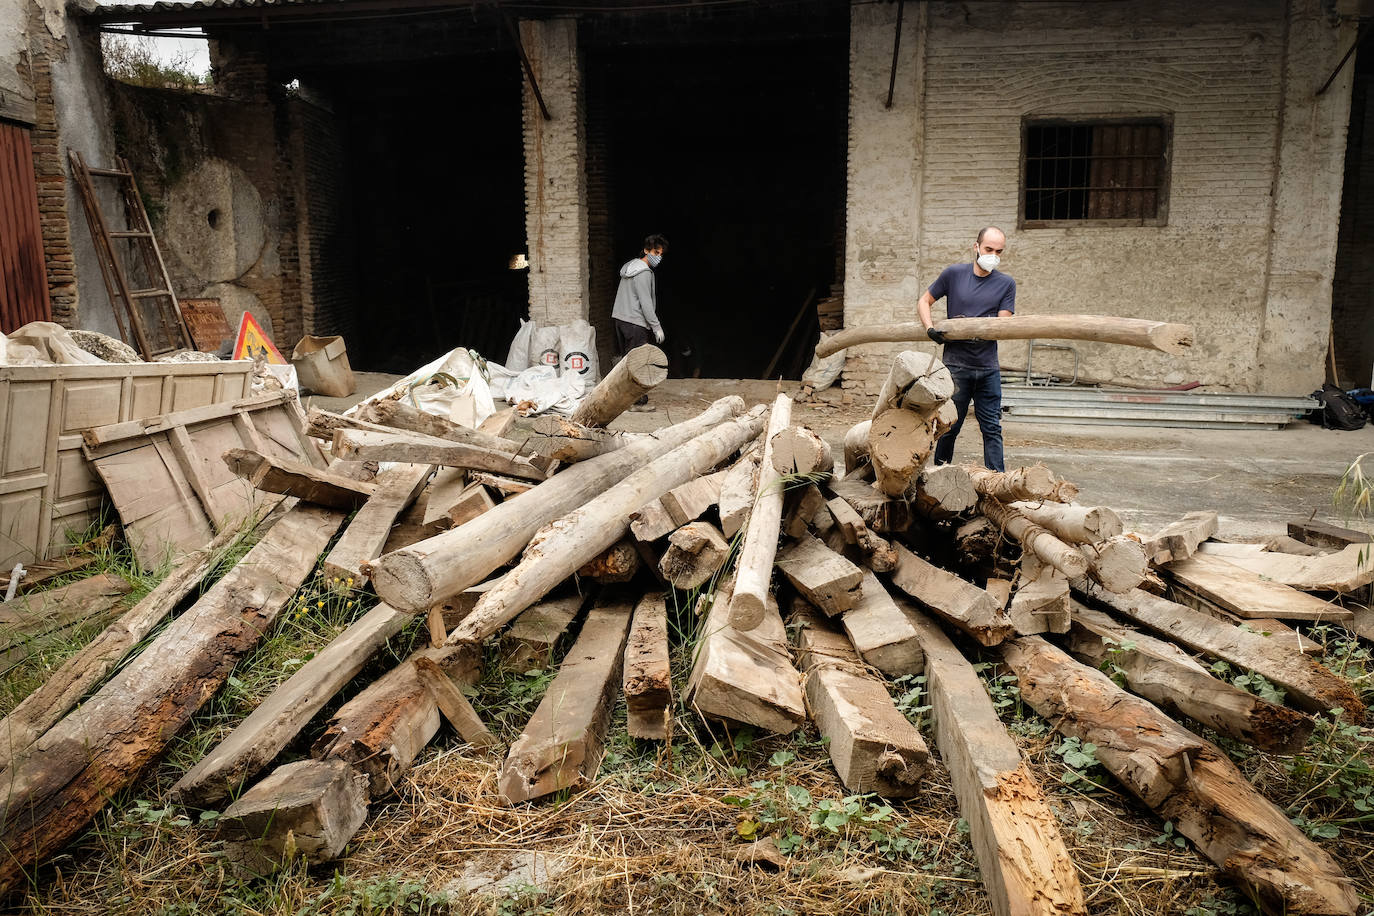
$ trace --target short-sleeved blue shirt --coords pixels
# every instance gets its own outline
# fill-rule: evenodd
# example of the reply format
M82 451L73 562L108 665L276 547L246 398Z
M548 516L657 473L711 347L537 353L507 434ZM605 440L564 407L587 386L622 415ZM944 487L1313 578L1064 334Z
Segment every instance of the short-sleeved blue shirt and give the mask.
M976 276L972 262L963 262L945 268L928 290L933 299L947 298L947 316L951 318L962 317L996 317L1001 310L1015 311L1015 281L1009 276L995 270L985 277ZM943 360L946 365L968 368L999 368L997 341L948 341L944 346Z

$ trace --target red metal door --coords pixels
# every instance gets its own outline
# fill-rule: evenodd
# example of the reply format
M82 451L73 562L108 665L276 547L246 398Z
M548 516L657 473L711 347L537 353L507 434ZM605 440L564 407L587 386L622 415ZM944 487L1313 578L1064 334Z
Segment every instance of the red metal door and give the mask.
M29 129L7 122L0 122L0 332L8 333L29 322L51 320L30 135Z

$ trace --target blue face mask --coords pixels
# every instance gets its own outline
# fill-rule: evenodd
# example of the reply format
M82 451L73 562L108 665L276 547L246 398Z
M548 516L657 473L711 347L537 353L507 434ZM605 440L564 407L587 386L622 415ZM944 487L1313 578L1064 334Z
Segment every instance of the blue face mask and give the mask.
M651 268L655 268L662 262L662 255L655 253L648 253L646 256L646 261Z

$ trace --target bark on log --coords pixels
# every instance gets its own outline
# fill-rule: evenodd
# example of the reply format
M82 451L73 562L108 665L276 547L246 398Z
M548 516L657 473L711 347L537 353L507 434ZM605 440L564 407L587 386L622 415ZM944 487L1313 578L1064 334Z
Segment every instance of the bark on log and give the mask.
M1077 660L1096 669L1118 673L1131 691L1156 704L1192 718L1226 736L1270 753L1291 754L1301 750L1315 727L1310 718L1294 710L1268 702L1215 677L1175 645L1116 624L1107 614L1074 603L1072 607L1073 623L1067 643L1068 650Z
M223 453L223 459L231 471L260 490L296 497L301 500L329 508L352 510L360 507L377 492L376 485L355 480L341 474L320 470L304 462L285 459L270 458L250 449L232 448Z
M1002 472L998 472L975 466L963 466L973 479L974 486L979 494L990 497L1004 503L1019 501L1039 501L1070 502L1078 495L1078 488L1072 483L1059 479L1044 465L1038 464Z
M515 557L541 527L581 506L640 467L743 410L743 400L733 396L718 401L696 418L659 431L654 437L570 467L527 492L511 499L462 526L382 557L366 569L380 597L395 608L415 613L427 611L431 605L485 579L495 568Z
M603 551L576 570L576 575L590 578L601 583L621 583L629 581L639 569L642 562L638 551L631 540L622 539Z
M873 420L869 419L856 424L847 431L844 437L843 444L844 471L846 476L870 464L868 439Z
M662 595L647 595L637 604L625 649L623 687L627 708L627 728L632 738L669 741L671 734L673 697L670 665L666 603Z
M605 427L639 399L668 377L668 361L663 351L652 345L645 344L630 351L584 398L571 417L573 423L591 427Z
M1358 900L1352 884L1329 855L1312 842L1280 810L1257 793L1245 776L1214 746L1178 725L1150 704L1123 691L1101 672L1082 666L1038 637L1022 637L1005 644L1002 653L1018 677L1022 697L1064 734L1095 744L1099 761L1129 789L1198 846L1199 851L1275 913L1335 914L1354 916Z
M858 567L808 534L801 539L779 551L776 557L776 566L806 600L831 616L843 613L856 605L861 595L860 588L864 573Z
M1065 503L1017 501L1010 503L1009 507L1066 542L1077 544L1094 544L1122 534L1124 530L1123 522L1114 510L1104 507L1091 507Z
M340 429L335 435L333 450L334 456L347 460L370 460L418 463L485 471L511 476L524 480L541 481L549 476L528 457L490 449L475 445L408 432L378 432Z
M363 584L362 565L380 555L397 517L414 501L435 468L426 464L410 464L391 468L381 473L376 480L377 492L353 517L323 563L323 574L328 577L351 580L359 586Z
M471 614L450 633L449 642L480 641L495 632L583 564L628 533L630 511L717 464L758 433L764 423L760 406L744 416L724 423L656 459L584 505L554 521L530 542L519 564L479 601Z
M747 631L757 627L764 619L778 542L784 500L783 483L773 464L772 457L775 437L790 424L792 402L788 395L779 393L772 406L765 435L755 497L737 565L736 583L729 611L730 625L737 630Z
M495 451L516 454L521 450L521 443L507 438L457 424L443 417L428 413L402 401L385 400L367 403L360 412L359 420L370 420L377 425L399 429L456 442L461 442ZM369 427L351 424L352 428L365 429Z
M1111 592L1124 593L1139 586L1144 580L1149 568L1143 547L1132 538L1122 535L1117 535L1099 543L1081 546L1079 550L1089 561L1089 575Z
M965 467L953 465L943 465L935 467L927 467L921 473L911 496L912 504L921 515L939 521L946 520L969 511L977 505L978 496L972 478Z
M936 440L931 420L925 416L905 409L885 410L872 420L869 431L869 458L873 468L877 488L888 497L904 499L908 498L926 462L933 452Z
M801 624L798 634L798 667L805 673L808 710L822 736L828 739L827 750L843 785L852 794L874 793L889 798L909 798L917 796L929 767L929 751L917 728L897 709L883 681L866 670L846 636L832 627L818 611L797 598L791 622Z
M618 603L590 611L576 642L519 738L514 742L497 781L502 802L515 805L594 780L601 760L621 673L631 614L629 603Z
M1190 512L1179 520L1170 524L1144 543L1146 555L1152 564L1159 565L1177 560L1183 560L1193 555L1200 543L1215 535L1218 529L1218 514L1213 511Z
M994 499L986 496L979 500L978 510L1001 530L1016 539L1025 551L1032 552L1042 560L1071 579L1087 574L1090 564L1088 558L1044 529Z
M342 522L343 515L310 505L298 505L284 516L240 562L93 697L42 736L29 751L3 772L7 792L0 806L0 840L9 852L0 863L0 894L13 890L28 868L47 858L79 832L112 795L132 782L225 680L240 657L255 646L288 599L313 568L319 554Z
M689 523L676 530L669 538L669 546L659 564L659 568L667 580L678 590L689 591L707 582L724 564L730 552L730 547L718 530L708 522L699 521Z
M859 602L842 616L842 624L855 649L863 660L892 678L920 674L924 667L924 659L914 627L873 572L866 570L861 585Z
M1194 342L1193 326L1142 319L1070 314L1066 315L1040 315L987 318L948 318L934 321L933 326L951 340L1007 340L1040 339L1082 340L1139 347L1177 355L1186 354ZM822 337L816 348L816 357L823 358L846 348L866 343L922 341L928 339L925 329L918 321L846 329L828 337Z
M546 415L527 420L531 434L524 444L525 450L552 460L573 463L624 447L636 438L630 434L608 431L604 429L584 426L563 417L552 415Z
M310 721L412 617L380 603L323 648L274 691L226 737L178 780L170 792L179 803L213 808L258 774Z
M905 609L918 635L926 660L925 672L934 718L937 748L950 774L960 813L968 824L975 855L995 915L1004 916L1086 916L1087 910L1074 863L1060 837L1057 819L1010 735L1006 732L973 666L931 619L909 607Z
M898 566L892 571L892 584L916 600L925 608L967 633L982 645L993 646L1014 634L1011 622L997 602L985 591L946 571L927 562L897 543Z
M1072 582L1074 591L1117 614L1193 651L1207 654L1261 675L1286 690L1290 703L1308 712L1322 714L1341 707L1343 719L1358 724L1364 723L1364 706L1358 695L1347 680L1300 653L1257 633L1253 633L1138 589L1124 595L1116 595L1085 579Z

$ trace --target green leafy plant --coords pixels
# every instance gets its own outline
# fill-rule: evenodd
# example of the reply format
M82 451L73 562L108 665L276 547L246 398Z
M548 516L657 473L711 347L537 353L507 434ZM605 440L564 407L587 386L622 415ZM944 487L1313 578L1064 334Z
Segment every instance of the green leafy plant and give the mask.
M1066 769L1060 780L1068 785L1087 783L1100 786L1099 779L1089 775L1087 771L1099 766L1095 744L1082 742L1080 738L1068 737L1062 739L1054 749L1054 753L1060 757Z

